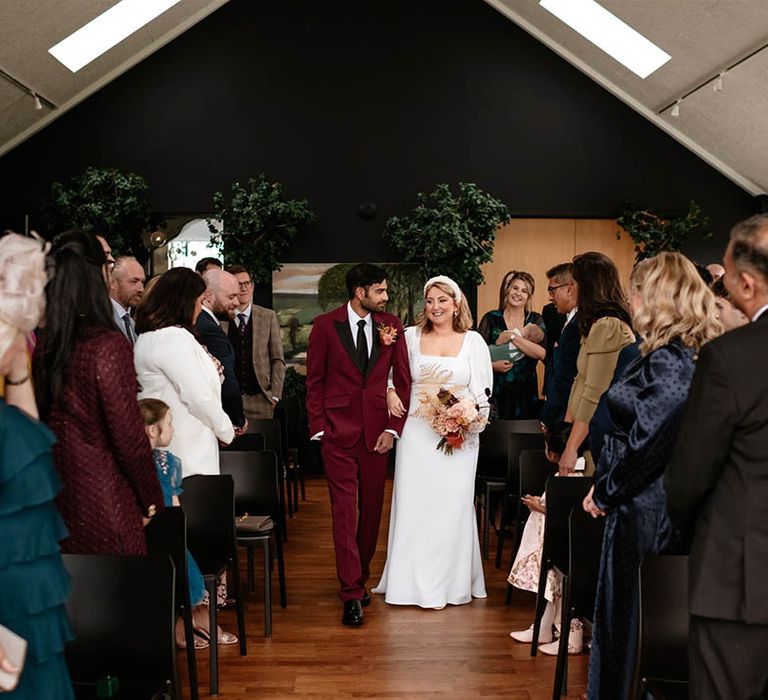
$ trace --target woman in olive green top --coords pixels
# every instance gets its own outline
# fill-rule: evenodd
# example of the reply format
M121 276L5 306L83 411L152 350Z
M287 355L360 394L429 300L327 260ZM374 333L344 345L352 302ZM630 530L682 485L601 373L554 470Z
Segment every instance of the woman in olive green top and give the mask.
M587 437L589 423L604 392L609 388L621 350L634 342L626 296L619 280L618 272L613 262L602 253L589 252L576 256L573 260L573 277L578 293L578 319L581 338L581 347L577 362L577 374L572 387L565 420L573 424L569 439L559 464L561 476L573 472L576 463L578 449ZM586 471L589 475L595 471L590 453L586 452Z

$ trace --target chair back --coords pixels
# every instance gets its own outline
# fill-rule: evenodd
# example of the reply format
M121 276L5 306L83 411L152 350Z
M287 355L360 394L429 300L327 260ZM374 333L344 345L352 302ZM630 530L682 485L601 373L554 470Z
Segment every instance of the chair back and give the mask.
M479 437L479 447L477 473L478 478L494 479L503 483L507 470L507 436L513 431L512 424L516 421L506 420L495 420L487 425Z
M507 495L510 496L516 493L520 484L520 456L524 450L542 451L544 447L543 436L541 432L534 433L528 432L522 433L510 433L507 437Z
M272 451L277 455L279 462L284 463L286 455L285 448L280 421L276 418L270 419L255 419L249 420L248 432L262 433L264 440L264 445L263 449Z
M518 419L505 421L510 424L510 432L519 433L529 433L540 434L542 433L540 421L537 419Z
M577 507L581 508L582 502L592 485L593 481L591 477L565 477L553 476L546 481L546 507L544 541L542 559L548 560L564 572L568 571L569 561L569 517L572 510Z
M185 478L182 483L183 489L180 500L187 522L187 546L204 575L217 572L230 560L232 551L236 552L236 539L234 523L234 485L231 475L195 475Z
M519 464L519 487L518 491L520 496L529 495L538 496L544 493L547 480L558 467L547 460L544 450L524 450L520 453Z
M689 627L688 604L688 556L672 555L647 555L640 566L640 619L639 676L642 681L653 680L672 683L684 683L688 681L688 635Z
M177 605L190 605L186 551L186 521L182 507L168 507L156 515L145 528L148 555L170 557L173 562L175 570L175 597Z
M571 510L569 529L569 569L571 593L571 605L579 610L579 616L591 621L593 618L605 523L605 517L593 518L578 505Z
M273 451L263 451L261 452L229 452L221 454L220 465L221 473L228 475L232 478L234 485L235 515L269 515L275 523L279 523L280 510L277 457Z
M254 433L248 432L238 436L228 445L220 446L220 451L259 451L265 449L265 439L263 434L255 432Z
M180 697L175 647L174 568L170 557L140 557L63 554L63 562L71 578L71 590L66 606L74 637L66 646L65 654L73 684L77 688L93 688L100 680L110 676L118 679L121 697L152 697L157 691L170 691L174 697Z

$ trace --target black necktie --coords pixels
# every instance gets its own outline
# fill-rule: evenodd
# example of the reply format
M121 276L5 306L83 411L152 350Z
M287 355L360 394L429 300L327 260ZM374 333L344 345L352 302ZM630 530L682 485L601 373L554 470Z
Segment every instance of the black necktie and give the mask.
M126 331L126 335L131 345L133 345L135 341L131 325L130 313L126 312L122 318Z
M244 313L238 313L238 319L239 323L238 328L241 333L244 333L247 325L246 316Z
M368 359L368 349L365 331L366 320L359 320L357 323L358 327L356 345L358 359L362 372L365 373L367 369Z

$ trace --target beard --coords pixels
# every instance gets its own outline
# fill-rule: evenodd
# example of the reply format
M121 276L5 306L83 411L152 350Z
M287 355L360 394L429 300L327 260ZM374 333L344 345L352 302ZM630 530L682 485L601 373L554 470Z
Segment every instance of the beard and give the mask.
M371 313L376 312L382 312L385 310L387 302L386 300L379 302L375 302L367 296L364 296L360 302L363 307L364 308Z

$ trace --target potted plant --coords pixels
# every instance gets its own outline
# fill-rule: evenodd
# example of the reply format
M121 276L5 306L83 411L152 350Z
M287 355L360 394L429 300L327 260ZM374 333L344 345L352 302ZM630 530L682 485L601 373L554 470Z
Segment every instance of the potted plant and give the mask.
M142 239L143 234L149 230L150 220L150 211L147 198L148 184L144 178L134 173L125 173L115 168L101 167L89 167L83 174L72 177L67 183L53 182L48 196L43 203L43 228L50 236L71 228L81 228L103 236L108 240L115 254L132 254L144 263L149 255Z
M712 236L708 218L702 215L700 206L691 200L687 214L674 217L665 217L647 208L642 208L630 202L625 206L617 220L617 224L630 236L635 244L636 262L664 251L679 251L688 237L695 233L705 239ZM617 238L621 237L622 231L618 231Z
M300 226L315 220L315 216L309 207L307 200L290 200L285 198L280 184L269 181L263 173L256 178L251 178L245 186L237 182L233 183L229 195L217 191L213 197L213 216L206 221L212 235L211 243L223 256L226 265L239 264L250 270L256 285L267 285L271 283L272 272L281 269L281 259Z
M458 192L454 194L448 184L439 184L430 194L418 193L417 198L418 204L409 215L390 217L385 226L385 239L405 262L419 263L421 274L425 279L437 274L447 274L468 292L484 281L481 265L491 260L497 227L509 221L509 210L504 204L472 183L459 183Z

